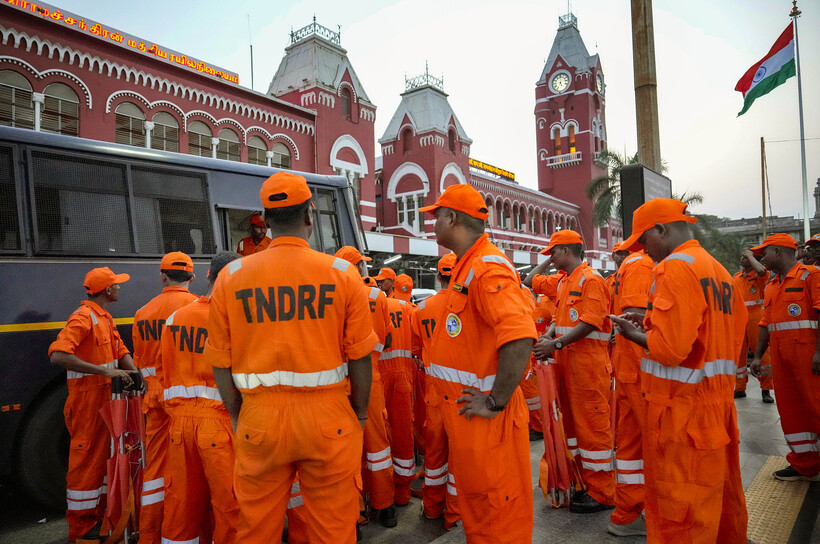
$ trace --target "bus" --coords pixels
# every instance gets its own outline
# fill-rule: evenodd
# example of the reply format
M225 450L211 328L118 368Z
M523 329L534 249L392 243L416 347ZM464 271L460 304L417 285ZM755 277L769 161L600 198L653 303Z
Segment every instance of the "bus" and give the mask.
M0 126L0 478L13 479L33 499L55 509L65 509L65 484L69 439L62 412L67 394L66 371L50 364L46 350L85 295L82 283L87 270L103 266L131 276L111 310L124 341L131 348L131 328L134 312L162 290L158 265L164 253L183 250L194 259L196 278L190 290L203 295L207 288L206 274L211 257L219 250L234 250L241 239L249 235L249 216L262 209L259 194L262 182L278 169ZM331 254L344 244L366 249L356 202L345 177L302 173L314 193L314 227L310 242L312 248Z

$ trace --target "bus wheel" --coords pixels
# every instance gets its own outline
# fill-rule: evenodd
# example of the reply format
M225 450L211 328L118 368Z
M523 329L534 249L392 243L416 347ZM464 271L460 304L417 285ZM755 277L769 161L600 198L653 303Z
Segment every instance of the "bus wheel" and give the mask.
M29 496L48 508L56 510L65 510L66 506L65 492L70 438L64 421L63 410L67 396L67 385L63 382L49 389L30 409L22 424L18 438L15 459L15 469L20 486Z

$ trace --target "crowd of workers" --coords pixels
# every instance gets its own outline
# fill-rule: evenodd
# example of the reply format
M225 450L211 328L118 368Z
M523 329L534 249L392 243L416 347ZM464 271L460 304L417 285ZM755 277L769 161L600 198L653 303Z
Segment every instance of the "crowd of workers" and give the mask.
M169 253L159 263L164 290L135 314L133 359L121 342L108 309L129 277L102 267L89 272L84 283L88 296L49 349L52 362L66 368L69 388L65 416L71 439L67 490L70 542L99 542L106 491L107 432L96 412L110 397L109 379L139 371L145 379L146 463L139 500L140 543L278 542L286 525L288 542L356 542L359 524L375 519L386 527L397 526L397 507L407 506L413 493L422 496L422 516L443 520L447 529L462 523L468 543L531 543L534 505L529 443L542 437L541 406L533 365L553 363L568 452L578 470L569 510L581 514L613 509L607 531L618 536L647 535L650 542L746 543L747 513L740 475L735 397L744 396L747 370L761 381L764 403L775 389L790 465L772 475L781 480L820 480L820 348L818 338L820 269L798 260L798 245L788 234L776 234L744 253L734 278L693 239L685 203L670 199L653 199L634 211L632 235L614 248L618 271L606 279L584 261L582 236L568 229L555 232L543 253L549 257L524 279L483 231L489 213L480 194L467 184L449 187L433 205L420 210L434 215L437 243L453 251L438 260L439 292L416 305L410 301L413 280L386 267L369 277L366 255L347 245L331 256L310 249L312 195L303 177L281 171L268 179L260 189L264 213L251 220L252 236L239 243L238 253L220 252L210 264L208 295L198 297L189 292L194 263L182 252ZM806 260L820 256L820 234L810 239Z

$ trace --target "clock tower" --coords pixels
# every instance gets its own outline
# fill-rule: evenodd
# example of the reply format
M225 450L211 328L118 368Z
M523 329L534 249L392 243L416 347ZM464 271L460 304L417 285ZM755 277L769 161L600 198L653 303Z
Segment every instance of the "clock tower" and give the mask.
M599 153L606 148L605 104L606 83L599 56L589 54L579 32L577 19L572 13L559 17L559 27L540 78L536 84L535 116L537 140L538 184L541 191L580 206L580 229L590 258L598 258L611 252L612 239L622 235L619 224L613 223L599 229L592 223L592 201L586 196L585 189L592 178L607 174L607 165L598 159Z

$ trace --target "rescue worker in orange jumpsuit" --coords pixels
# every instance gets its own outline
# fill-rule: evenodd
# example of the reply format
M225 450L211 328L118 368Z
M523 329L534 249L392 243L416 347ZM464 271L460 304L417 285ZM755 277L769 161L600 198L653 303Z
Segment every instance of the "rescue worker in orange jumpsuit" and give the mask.
M139 516L140 544L160 544L165 491L164 475L169 436L168 431L169 418L162 404L164 388L160 356L161 338L165 321L173 312L197 299L189 290L190 283L195 279L193 263L189 256L181 252L170 252L163 257L160 264L160 279L163 285L163 291L135 313L132 337L134 350L134 361L146 382L148 390L143 402L143 410L146 416L145 468L144 472Z
M606 280L610 295L612 304L614 309L614 297L616 288L615 284L618 278L617 272L625 259L630 256L630 252L626 250L622 249L622 242L618 242L613 245L613 250L611 257L616 266L616 272L607 276Z
M397 276L395 272L390 268L381 268L379 274L373 278L379 287L389 298L393 298L394 282Z
M616 471L615 510L612 514L607 531L616 536L635 536L646 535L646 523L641 514L644 509L645 486L642 431L645 420L646 403L641 390L640 370L641 360L646 353L637 345L616 333L612 359L617 395L617 419L615 437L616 452L615 467ZM620 260L613 285L613 308L616 315L627 313L645 315L653 276L654 262L642 249Z
M381 524L388 528L395 527L398 522L398 514L394 503L396 494L392 468L393 464L385 414L385 397L384 388L377 364L373 364L372 379L366 424L364 428L364 446L362 476L363 491ZM367 298L371 314L373 327L379 342L375 347L372 354L372 360L376 362L384 350L391 347L393 339L393 328L389 313L386 295L374 284L366 287ZM355 266L363 278L368 279L367 261L373 260L363 255L353 246L344 246L336 252L335 256L346 260Z
M611 317L624 337L646 349L641 360L641 386L647 402L643 444L647 535L649 544L674 542L739 544L747 542L747 514L739 464L737 417L733 397L736 361L744 335L747 313L743 300L734 289L731 275L692 238L690 226L696 219L685 214L686 204L677 200L658 198L641 205L634 213L632 234L622 246L636 251L643 248L656 263L645 319L637 313Z
M233 432L230 418L216 387L212 368L203 361L204 344L207 338L211 291L220 271L231 261L241 258L239 254L231 252L221 252L213 258L208 273L209 284L208 293L174 312L166 320L163 329L160 354L164 388L163 396L165 409L169 416L169 443L164 476L166 483L162 529L162 543L167 544L196 541L206 523L209 506L213 507L214 521L213 542L232 544L235 539L238 508L233 490Z
M611 508L614 501L614 460L609 400L611 368L608 351L611 327L607 317L610 300L608 289L600 274L583 261L583 240L576 231L562 229L551 236L549 245L542 253L549 254L556 267L568 275L559 284L555 317L546 334L540 338L533 351L537 358L543 360L554 353L559 401L563 414L568 447L576 456L586 491L576 491L570 502L570 512L591 513Z
M212 365L217 386L235 427L234 489L240 509L236 540L245 544L278 542L281 538L287 506L297 471L307 517L308 540L313 543L355 543L359 503L356 480L360 470L363 435L371 384L371 353L377 342L368 308L367 294L357 270L346 260L311 250L308 241L313 229L312 194L303 176L281 171L264 181L260 192L266 223L274 235L269 249L230 263L220 274L213 289L205 353L206 362Z
M820 382L820 339L818 335L818 311L820 307L820 270L814 266L798 263L795 258L796 242L788 234L776 234L767 238L760 246L751 249L762 256L762 264L775 274L766 287L764 309L755 357L751 365L751 373L757 377L767 374L762 357L768 345L781 424L790 451L786 456L789 466L772 474L776 479L788 481L799 480L820 481Z
M749 314L744 341L737 363L738 368L734 394L734 398L745 398L748 379L748 371L747 364L749 352L756 349L759 332L759 324L763 315L764 291L769 278L769 273L750 250L745 250L740 259L741 270L734 274L735 287L743 298ZM762 402L767 403L775 402L771 394L773 387L773 379L771 373L770 359L768 351L762 356L766 374L758 378L762 393Z
M529 441L543 440L542 410L538 379L533 369L536 359L532 354L526 372L519 385L525 398L529 412ZM554 306L547 297L536 295L527 287L522 284L522 288L526 293L531 312L532 318L536 326L536 331L540 334L544 333L552 319L552 310Z
M457 492L454 478L452 474L448 438L444 425L439 402L440 395L435 389L435 381L425 379L425 391L426 417L424 423L424 441L425 445L424 466L424 482L422 492L422 515L428 519L437 519L444 515L446 529L454 528L459 519ZM425 369L429 368L431 361L429 352L433 334L438 323L442 323L445 300L445 291L448 287L452 270L456 263L456 254L449 253L438 259L438 280L442 290L420 302L418 309L412 316L413 352L423 362Z
M399 274L394 281L394 289L393 294L394 298L397 298L406 302L411 303L412 299L413 281L411 277L406 274Z
M236 252L242 256L248 256L268 248L272 240L267 235L267 227L260 213L254 213L250 219L250 232L251 236L241 239L237 246Z
M488 212L482 196L471 185L457 184L447 188L434 205L419 210L436 215L435 233L439 244L452 250L457 256L440 321L434 331L429 353L430 361L426 381L434 383L446 432L450 440L450 454L458 494L459 508L467 540L472 543L531 543L533 523L533 487L527 426L528 412L518 385L523 377L536 335L535 327L515 268L506 255L490 242L484 230Z
M130 354L121 340L108 307L119 299L120 284L129 280L129 274L116 274L106 267L93 269L86 274L84 284L88 297L69 317L66 324L49 348L50 362L67 370L68 395L64 411L66 425L70 435L70 444L66 485L67 508L66 517L69 527L68 541L73 542L78 539L94 540L98 538L106 506L106 486L104 481L110 446L109 433L98 411L111 400L110 379L121 376L126 384L133 382L128 371L137 372Z

